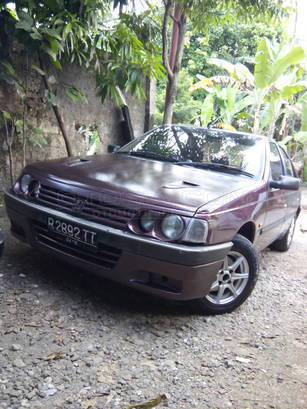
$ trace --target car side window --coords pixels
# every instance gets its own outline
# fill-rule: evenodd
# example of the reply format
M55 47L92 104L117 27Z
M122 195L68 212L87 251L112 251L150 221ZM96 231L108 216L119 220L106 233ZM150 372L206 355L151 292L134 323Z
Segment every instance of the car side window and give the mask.
M271 172L271 176L273 180L278 180L283 173L283 168L280 155L277 147L276 144L271 142L270 145L270 162Z
M286 153L283 148L279 147L280 151L284 164L285 170L285 174L289 176L294 176L293 167L291 161Z

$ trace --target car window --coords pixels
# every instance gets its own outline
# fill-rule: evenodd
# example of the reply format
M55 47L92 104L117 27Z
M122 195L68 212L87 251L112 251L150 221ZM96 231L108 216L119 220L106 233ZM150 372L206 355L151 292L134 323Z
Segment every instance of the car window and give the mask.
M175 125L155 128L140 138L134 140L119 150L118 153L130 152L131 154L140 153L154 154L158 157L180 162L191 162L217 164L234 167L257 177L261 177L263 172L265 153L265 144L263 138L248 134L230 132L219 129L208 129Z
M277 147L276 144L271 142L270 145L270 162L271 172L271 176L273 180L278 180L283 173L283 169L280 155Z
M285 170L285 174L290 176L294 176L293 168L292 165L291 161L286 153L283 149L284 148L279 147L280 151L284 164Z

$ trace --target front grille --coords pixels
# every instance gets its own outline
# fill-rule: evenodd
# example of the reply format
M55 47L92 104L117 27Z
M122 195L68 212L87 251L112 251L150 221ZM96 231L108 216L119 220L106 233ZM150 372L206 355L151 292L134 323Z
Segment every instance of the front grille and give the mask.
M52 188L46 185L41 185L39 190L37 193L35 200L38 203L57 210L60 210L73 215L80 216L85 219L95 221L105 225L111 226L117 228L124 229L127 225L128 221L134 217L136 213L136 211L130 209L126 209L107 202L98 198L89 197L73 194L64 190Z
M85 261L99 265L106 268L113 268L118 261L121 255L122 251L114 247L100 243L98 245L98 249L93 249L85 247L81 248L75 246L64 241L63 237L51 232L43 225L39 224L36 221L34 224L34 229L36 240L40 243L51 248L59 251L68 255L74 256L79 258Z

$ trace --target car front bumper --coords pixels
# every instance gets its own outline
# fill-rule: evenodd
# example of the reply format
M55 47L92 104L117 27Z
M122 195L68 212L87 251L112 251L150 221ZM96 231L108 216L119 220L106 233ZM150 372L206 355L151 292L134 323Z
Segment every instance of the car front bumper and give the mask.
M5 198L7 212L11 222L11 231L18 238L28 243L33 247L79 267L104 277L158 296L170 299L185 300L200 298L207 294L212 283L216 278L216 274L223 262L225 256L231 247L233 242L224 243L208 246L192 246L174 243L168 243L144 237L69 215L65 213L24 200L7 191ZM81 249L72 244L68 244L61 239L52 235L48 230L46 221L49 215L73 224L89 229L97 233L98 249L93 252L87 249Z

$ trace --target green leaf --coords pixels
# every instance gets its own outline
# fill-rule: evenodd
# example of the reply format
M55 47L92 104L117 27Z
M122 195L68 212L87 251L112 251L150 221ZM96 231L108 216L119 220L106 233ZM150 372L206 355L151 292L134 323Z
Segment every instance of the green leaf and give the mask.
M60 61L56 60L53 60L51 57L51 61L52 63L56 68L61 70L62 69L62 65L61 65Z
M307 131L301 131L297 133L294 137L295 140L302 144L306 144L307 142Z
M271 65L272 59L272 53L270 48L270 44L266 38L261 40L258 46L257 51L255 58L254 81L257 88L263 89L271 83L272 73L272 69Z
M235 65L225 60L217 58L210 58L206 61L210 64L212 64L225 70L232 76L233 76L235 72ZM204 79L203 77L202 79Z
M201 113L200 118L201 116L201 122L203 127L207 127L210 122L214 112L214 98L212 94L208 94L205 99L201 109Z
M10 113L7 111L3 110L1 111L2 113L4 118L7 119L11 119L12 118Z
M53 85L57 83L57 81L54 75L50 75L52 76L49 76L47 80L49 84Z
M46 35L55 39L56 39L61 42L62 40L62 38L56 30L50 29L46 29L45 31Z
M58 41L57 41L53 39L48 39L50 46L51 49L54 55L54 57L52 57L56 60L57 59L57 55L59 51L59 45Z
M64 24L64 22L61 18L57 18L54 22L53 24L55 25L53 26L60 25Z
M20 20L20 21L22 20L26 22L30 25L32 25L34 21L33 20L33 19L30 14L27 13L23 10L19 10L18 13Z
M19 119L20 120L16 120L15 125L20 128L22 128L24 125L24 121Z
M235 88L231 87L227 87L226 90L226 95L227 107L228 111L233 112L234 112L235 108L235 99L237 92L237 91Z
M33 64L32 65L31 67L36 71L42 76L46 76L46 72L42 70L42 69L37 66Z
M29 146L37 146L41 148L48 145L48 142L44 135L43 130L40 128L32 128L31 132L31 136L29 137L27 141Z
M56 95L52 92L46 89L45 89L44 93L45 97L47 100L48 104L52 106L56 106L57 104L57 100Z
M306 132L307 130L307 98L305 98L302 103L301 120L301 131Z
M282 139L281 144L285 146L287 144L291 141L292 141L293 137L292 135L288 135L286 136Z
M272 82L276 81L279 77L281 75L291 66L297 64L304 59L305 55L304 49L300 46L296 46L292 48L287 52L273 64L271 82Z
M33 38L35 40L42 41L43 37L39 31L35 28L33 26L32 31L31 35L30 33L31 38Z
M68 97L74 102L80 101L79 100L79 96L74 93L72 89L66 88L65 91Z
M71 23L68 23L65 27L63 31L63 34L64 40L67 36L71 31L72 27Z
M14 79L10 76L4 73L0 72L0 80L2 80L6 82L6 83L10 85L14 85L16 83Z
M16 77L16 72L12 65L8 62L7 61L3 61L2 64L6 69L8 74L9 74L14 77Z
M25 21L18 21L15 26L17 28L15 29L20 29L28 32L32 32L32 28L31 24L30 24Z
M307 81L301 81L291 85L285 86L283 89L281 93L281 97L287 99L296 94L306 89L307 89Z
M87 99L83 93L79 88L74 86L70 86L65 88L65 91L68 97L74 102L82 101L83 102L88 103Z
M42 47L46 54L47 53L51 58L51 59L55 61L57 59L57 55L53 52L53 50L45 45L42 46L44 47Z

